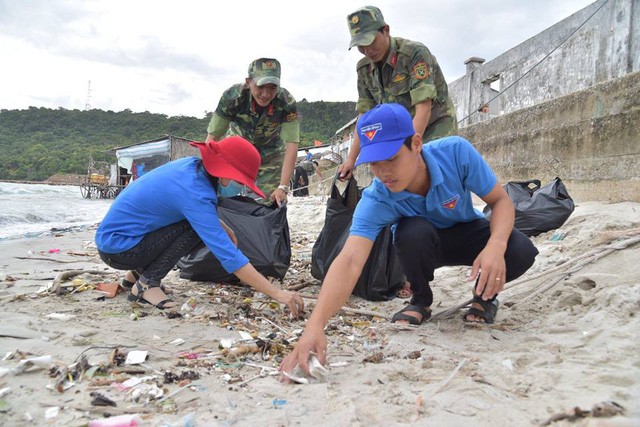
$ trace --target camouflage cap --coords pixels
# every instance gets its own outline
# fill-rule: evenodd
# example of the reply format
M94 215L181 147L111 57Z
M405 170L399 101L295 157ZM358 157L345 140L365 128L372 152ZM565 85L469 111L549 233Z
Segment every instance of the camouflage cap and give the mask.
M373 43L377 31L386 25L380 9L374 6L364 6L347 16L348 24L351 36L350 49L354 46L367 46Z
M276 59L270 58L260 58L253 61L250 65L248 71L248 76L255 81L256 85L261 86L268 84L274 84L280 87L280 64Z

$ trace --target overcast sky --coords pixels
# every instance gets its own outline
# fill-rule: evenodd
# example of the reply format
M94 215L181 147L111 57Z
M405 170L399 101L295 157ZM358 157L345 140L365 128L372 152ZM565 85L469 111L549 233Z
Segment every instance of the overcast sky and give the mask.
M92 108L117 111L123 110L203 117L206 111L214 111L221 93L228 87L245 79L249 62L258 57L276 57L282 64L282 84L298 100L355 101L357 97L355 66L361 55L356 49L347 50L349 37L345 15L364 5L373 3L382 10L392 35L423 42L437 58L447 80L451 82L464 74L464 61L473 55L490 60L590 4L592 0L445 0L379 0L375 2L347 0L297 1L95 0L0 0L0 109L23 109L31 106L52 108L85 109L89 80L91 87L89 102Z

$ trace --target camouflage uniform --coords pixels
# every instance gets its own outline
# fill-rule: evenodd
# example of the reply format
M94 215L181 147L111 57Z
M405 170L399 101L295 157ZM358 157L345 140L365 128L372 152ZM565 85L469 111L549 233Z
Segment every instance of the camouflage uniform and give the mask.
M299 143L299 125L296 102L292 95L285 88L279 87L277 94L270 104L259 113L260 108L251 95L250 88L245 84L238 84L231 87L224 92L213 115L207 130L216 140L231 135L239 135L251 142L259 151L262 161L257 180L258 187L268 196L280 185L281 172L285 149L285 143ZM252 72L250 67L250 78Z
M357 113L363 113L381 103L399 103L409 110L413 117L415 113L415 105L428 99L432 101L430 120L423 135L423 143L446 136L454 135L458 132L455 108L448 94L448 87L438 63L426 46L421 43L396 37L390 37L390 47L387 59L380 67L364 56L358 63L357 68L359 98L356 107ZM365 7L349 15L348 21L352 39L351 47L359 44L366 45L372 43L376 31L386 25L378 8Z

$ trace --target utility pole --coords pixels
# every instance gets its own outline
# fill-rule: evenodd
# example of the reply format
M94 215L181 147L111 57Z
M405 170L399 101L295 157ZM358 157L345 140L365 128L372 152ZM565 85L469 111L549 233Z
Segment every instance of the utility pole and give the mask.
M91 109L90 101L91 95L91 82L89 79L88 84L88 86L86 98L85 107L85 111L87 111Z

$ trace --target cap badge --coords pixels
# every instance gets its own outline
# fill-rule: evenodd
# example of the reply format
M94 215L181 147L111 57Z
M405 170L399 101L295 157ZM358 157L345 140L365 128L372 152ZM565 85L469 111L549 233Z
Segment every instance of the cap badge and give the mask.
M374 124L368 125L361 128L361 133L367 137L370 141L372 141L377 133L379 131L383 128L381 123L376 123Z
M357 15L353 15L351 19L351 23L354 25L358 24L359 20L359 17Z

